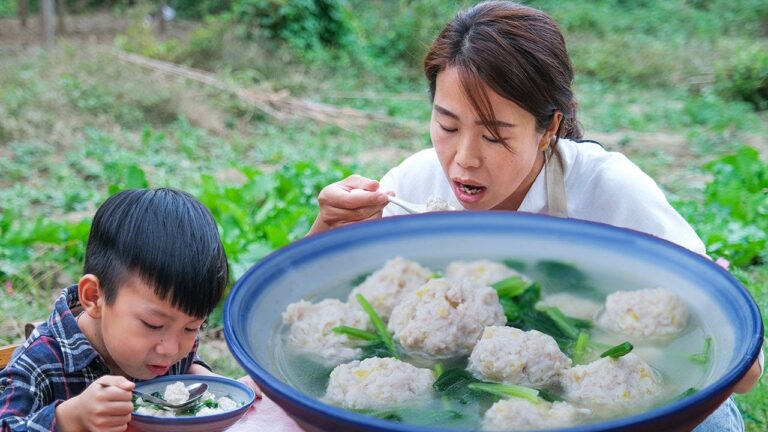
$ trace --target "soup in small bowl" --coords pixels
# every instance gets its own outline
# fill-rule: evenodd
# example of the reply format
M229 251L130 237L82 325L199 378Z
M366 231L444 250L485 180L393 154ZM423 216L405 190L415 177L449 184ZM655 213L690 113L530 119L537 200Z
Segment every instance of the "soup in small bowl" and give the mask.
M391 218L349 226L304 239L273 253L249 270L234 286L224 309L225 334L232 353L265 392L307 429L380 431L550 429L585 431L648 429L689 430L720 405L757 357L763 333L761 315L750 295L729 274L705 258L663 240L629 230L594 223L529 214L494 212L455 212Z
M133 399L134 409L127 431L156 432L201 432L222 431L237 422L253 404L256 396L252 389L239 381L224 377L186 374L188 375L169 375L137 383L135 390L145 394L155 396L172 403L180 403L185 401L186 387L200 383L206 383L209 389L196 403L180 410L168 410L138 398Z

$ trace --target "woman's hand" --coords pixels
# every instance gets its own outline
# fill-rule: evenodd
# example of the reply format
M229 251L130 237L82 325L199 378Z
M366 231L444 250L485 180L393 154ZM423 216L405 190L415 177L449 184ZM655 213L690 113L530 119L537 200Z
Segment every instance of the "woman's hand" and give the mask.
M129 423L133 409L132 398L132 391L136 384L123 377L106 375L96 380L79 395L65 401L58 405L56 409L56 419L60 430L64 432L85 430L94 431L117 432L124 431Z
M759 361L755 361L751 367L740 381L736 383L733 389L735 393L743 394L749 392L757 383L760 378L762 373L762 369Z
M330 185L322 189L318 197L320 211L308 234L315 234L339 226L360 221L380 218L384 207L388 204L387 194L378 190L379 182L357 175L352 175L341 181Z

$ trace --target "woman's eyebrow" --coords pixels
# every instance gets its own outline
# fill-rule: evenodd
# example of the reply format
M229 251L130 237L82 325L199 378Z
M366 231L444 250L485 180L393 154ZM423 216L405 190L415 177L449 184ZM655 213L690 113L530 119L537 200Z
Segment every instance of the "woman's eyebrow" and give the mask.
M459 120L458 115L443 107L439 105L435 104L433 106L434 110L443 115L450 117L454 119ZM490 122L497 127L515 127L518 125L498 120L494 120ZM480 120L475 123L480 126L484 125Z
M459 116L445 108L440 106L441 105L434 104L434 109L439 113L445 115L454 119L459 120Z
M518 125L498 120L493 119L490 123L498 127L506 127L510 128L515 127ZM481 121L477 121L476 124L480 126L484 125Z

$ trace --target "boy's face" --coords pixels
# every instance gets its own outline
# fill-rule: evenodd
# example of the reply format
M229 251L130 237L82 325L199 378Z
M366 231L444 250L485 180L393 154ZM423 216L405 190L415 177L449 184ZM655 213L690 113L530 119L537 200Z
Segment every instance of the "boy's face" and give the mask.
M150 379L165 374L169 367L188 355L192 348L203 319L190 316L175 308L167 301L159 298L151 287L146 284L139 278L134 276L129 278L118 290L117 298L112 305L106 305L101 295L101 319L95 321L98 327L97 334L101 335L101 353L111 368L113 373L142 380Z

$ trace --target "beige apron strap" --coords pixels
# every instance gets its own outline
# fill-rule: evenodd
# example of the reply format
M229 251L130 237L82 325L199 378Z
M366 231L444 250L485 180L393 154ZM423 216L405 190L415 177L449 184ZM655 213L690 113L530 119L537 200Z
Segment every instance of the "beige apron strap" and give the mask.
M564 176L564 170L561 157L555 145L544 151L545 155L545 173L548 214L553 216L564 217L568 217L567 211Z

